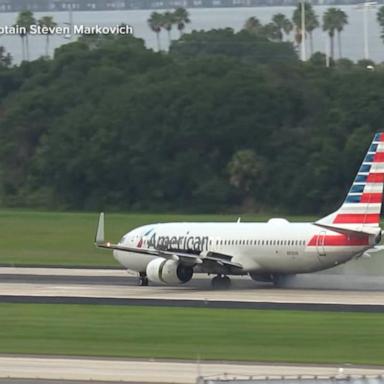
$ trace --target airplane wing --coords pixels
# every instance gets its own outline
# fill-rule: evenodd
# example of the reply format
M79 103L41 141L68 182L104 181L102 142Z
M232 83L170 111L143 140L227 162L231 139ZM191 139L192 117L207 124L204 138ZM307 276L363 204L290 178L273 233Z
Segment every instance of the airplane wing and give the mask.
M225 266L237 268L242 270L242 266L240 264L232 262L223 258L213 256L209 253L206 255L197 255L185 253L179 251L175 251L154 249L139 248L133 247L129 247L118 244L113 244L109 242L105 243L96 243L96 246L100 248L116 250L141 254L156 256L174 260L179 261L185 264L191 265L202 264L209 262L213 262L218 264L221 266ZM224 256L231 257L226 255Z
M152 249L147 248L129 247L119 244L114 244L109 242L105 242L104 237L104 213L101 213L99 217L98 227L96 232L95 245L100 248L143 254L161 257L178 261L187 265L193 265L216 264L221 267L233 268L239 271L243 269L242 265L238 263L234 263L230 261L232 257L229 255L225 255L217 253L208 252L207 254L191 254L177 250L174 251L170 250L165 250L150 248Z

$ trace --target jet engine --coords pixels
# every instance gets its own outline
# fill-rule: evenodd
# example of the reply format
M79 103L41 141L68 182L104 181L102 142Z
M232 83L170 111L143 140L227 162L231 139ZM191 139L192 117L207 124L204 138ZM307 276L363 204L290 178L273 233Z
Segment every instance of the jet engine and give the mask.
M169 260L159 257L150 262L147 266L146 271L147 276L149 280L153 282L172 285L173 284L182 284L187 282L192 279L193 273L193 269L191 266L187 266L180 264L180 262L173 260Z

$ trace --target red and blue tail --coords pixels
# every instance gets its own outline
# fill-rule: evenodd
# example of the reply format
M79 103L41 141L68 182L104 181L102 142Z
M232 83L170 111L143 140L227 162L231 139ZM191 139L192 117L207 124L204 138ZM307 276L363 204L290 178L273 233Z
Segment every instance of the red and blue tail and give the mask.
M384 176L384 133L376 133L361 166L344 202L338 210L330 215L316 222L316 224L325 227L337 229L342 229L360 232L371 233L376 233L379 228L383 194Z

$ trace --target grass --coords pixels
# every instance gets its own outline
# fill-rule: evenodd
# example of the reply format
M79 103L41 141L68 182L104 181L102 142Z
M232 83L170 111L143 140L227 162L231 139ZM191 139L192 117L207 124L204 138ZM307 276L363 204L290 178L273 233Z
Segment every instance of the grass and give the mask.
M0 211L0 264L18 265L22 264L45 265L57 265L118 266L110 252L95 249L93 242L98 217L98 213L72 213L40 212L13 210ZM235 221L238 217L234 215L193 215L159 214L106 214L106 236L108 240L116 241L124 234L135 227L145 224L172 221ZM265 216L246 216L243 221L262 221L270 218ZM292 220L310 220L310 218L302 218L293 217Z
M211 309L81 305L7 304L0 304L0 353L71 355L154 358L209 359L322 363L384 364L384 315L375 313L344 313Z

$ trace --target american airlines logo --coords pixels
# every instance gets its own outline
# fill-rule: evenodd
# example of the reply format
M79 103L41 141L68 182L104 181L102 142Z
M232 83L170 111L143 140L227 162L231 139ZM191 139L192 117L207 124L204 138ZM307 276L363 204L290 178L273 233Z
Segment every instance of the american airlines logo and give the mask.
M193 250L197 251L208 250L209 240L209 236L158 236L154 232L149 239L147 244L148 248L152 247L156 249L174 249Z

